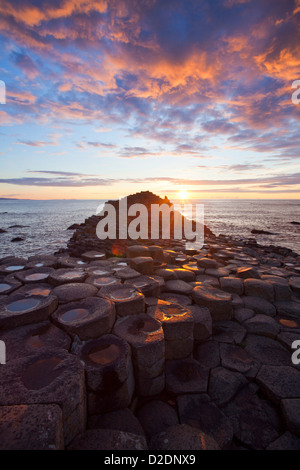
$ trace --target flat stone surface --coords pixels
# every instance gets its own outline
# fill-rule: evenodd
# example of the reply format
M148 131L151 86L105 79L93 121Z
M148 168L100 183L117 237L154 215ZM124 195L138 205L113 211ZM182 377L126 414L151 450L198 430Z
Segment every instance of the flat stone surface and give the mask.
M0 450L60 450L64 449L64 442L62 428L62 413L59 405L49 404L41 405L34 404L30 405L0 406L0 433L1 437L0 444Z
M166 430L170 427L179 424L177 413L175 409L167 403L159 400L151 400L142 406L138 411L137 416L143 428L145 433L148 440Z
M266 315L258 314L247 320L242 325L247 329L248 333L265 336L273 338L276 338L280 331L280 326L273 317L270 317Z
M187 295L191 293L193 289L191 285L184 281L180 280L168 280L165 285L165 289L167 292L171 292L179 294Z
M113 326L116 318L115 308L113 302L97 297L88 297L82 300L62 305L56 310L52 316L52 318L56 325L61 328L73 337L76 335L82 340L86 340L99 337L107 333L111 332Z
M231 344L224 344L220 343L220 350L221 360L222 366L233 371L239 372L243 374L249 371L255 364L254 360L244 349L239 346Z
M1 384L0 393L0 406L12 405L41 404L58 404L62 410L63 429L65 445L69 443L77 434L83 431L85 425L86 411L85 392L84 371L83 366L78 358L61 349L45 349L36 354L25 357L16 359L10 362L8 367L4 366L0 366L0 380Z
M275 295L273 286L269 283L263 280L257 279L245 279L244 282L244 289L245 295L263 298L273 303L275 299Z
M260 297L247 296L243 296L242 298L244 303L244 307L248 309L252 309L257 314L263 314L271 316L275 316L276 314L276 309L274 305L270 302L265 299L259 298Z
M250 448L259 450L263 449L271 442L278 437L278 433L272 424L268 415L264 408L263 403L251 389L248 385L240 391L234 399L234 400L225 406L223 410L230 420L232 424L234 432L234 436L243 444Z
M182 395L177 397L177 405L181 424L187 424L198 429L203 431L207 435L213 438L217 442L221 449L229 445L233 437L233 430L230 422L227 416L213 403L209 401L209 397L206 395L192 394L190 395Z
M176 395L178 394L193 393L207 393L207 387L209 371L202 366L199 362L193 359L183 359L179 360L166 361L166 390Z
M219 342L226 343L240 344L244 340L246 333L246 329L241 325L236 322L232 321L223 321L221 322L215 322L212 329L213 339Z
M146 439L142 436L130 433L112 429L91 429L93 430L88 430L74 439L67 450L142 450L148 450Z
M160 299L164 300L171 303L177 303L182 306L189 306L192 304L192 300L190 296L185 295L167 292L165 292L160 295Z
M137 289L132 286L124 285L119 286L114 286L106 287L102 288L99 292L99 296L103 297L103 298L113 302L115 306L117 316L123 317L125 316L139 314L145 311L145 298L143 294Z
M220 406L225 404L232 400L238 391L247 383L247 379L241 374L237 372L233 372L222 367L218 367L210 371L209 385L208 392L210 397L216 404Z
M127 280L124 283L124 285L130 285L142 292L144 296L151 296L158 297L160 293L160 284L157 280L150 276L140 276L133 279Z
M281 399L292 398L299 398L300 382L300 372L294 368L289 366L279 366L263 365L255 379L268 398L277 404Z
M241 307L243 308L238 308L234 309L234 311L233 315L234 319L240 323L242 323L255 315L254 310Z
M245 343L245 351L251 356L259 363L266 365L279 366L285 365L287 366L292 365L290 352L285 348L277 341L271 338L256 335L252 335L248 334L246 338Z
M300 304L296 302L290 301L283 301L279 302L275 302L275 305L277 312L278 315L285 315L293 317L298 318L300 317Z
M183 450L219 450L218 444L210 437L200 430L185 424L173 426L152 439L149 446L151 450L176 450L174 451Z
M244 289L242 280L238 278L226 277L221 277L220 280L220 285L221 289L227 292L236 294L241 295L243 294Z
M1 334L1 339L6 343L6 362L28 355L34 354L44 348L59 348L68 350L71 345L71 338L64 332L48 321L32 324L23 326L6 331Z
M89 284L82 283L74 283L66 284L58 286L53 289L53 293L58 299L60 303L66 303L76 301L83 299L87 297L92 297L96 295L98 291L96 287Z
M220 366L220 352L219 343L215 341L209 340L211 341L206 341L201 343L196 347L195 354L195 358L204 368L211 369Z

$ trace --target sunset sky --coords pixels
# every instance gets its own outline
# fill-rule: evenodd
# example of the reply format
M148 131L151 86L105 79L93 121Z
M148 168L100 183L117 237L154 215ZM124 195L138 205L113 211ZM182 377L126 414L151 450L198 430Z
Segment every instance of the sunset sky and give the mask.
M300 106L291 102L293 80L300 80L300 0L107 0L9 0L0 0L0 29L1 51L0 79L6 84L6 104L0 104L1 139L0 156L0 197L43 199L69 198L84 199L108 199L147 189L163 196L173 197L184 190L190 198L300 198Z

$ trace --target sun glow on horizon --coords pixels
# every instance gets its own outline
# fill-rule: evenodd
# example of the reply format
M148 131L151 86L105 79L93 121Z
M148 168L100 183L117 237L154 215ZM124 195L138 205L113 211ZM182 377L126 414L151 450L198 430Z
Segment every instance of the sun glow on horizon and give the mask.
M184 190L180 190L182 191L179 191L178 195L179 199L184 200L187 198L187 192Z

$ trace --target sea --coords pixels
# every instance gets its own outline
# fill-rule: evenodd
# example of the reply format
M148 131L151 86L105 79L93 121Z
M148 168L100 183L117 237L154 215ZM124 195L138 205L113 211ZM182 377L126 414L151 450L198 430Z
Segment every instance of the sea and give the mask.
M11 255L19 257L26 257L43 254L53 254L61 248L65 248L73 232L66 229L74 223L82 223L87 218L94 214L99 213L99 208L103 207L105 200L0 200L0 228L7 231L0 234L0 258ZM273 245L287 247L300 254L300 226L290 222L300 222L300 200L272 200L226 199L211 199L187 201L180 201L173 199L173 203L186 204L185 213L188 217L191 207L187 204L204 204L204 223L217 235L222 234L241 239L246 238L254 238L262 245ZM272 232L272 235L251 235L252 228ZM17 242L11 242L18 237L24 240Z

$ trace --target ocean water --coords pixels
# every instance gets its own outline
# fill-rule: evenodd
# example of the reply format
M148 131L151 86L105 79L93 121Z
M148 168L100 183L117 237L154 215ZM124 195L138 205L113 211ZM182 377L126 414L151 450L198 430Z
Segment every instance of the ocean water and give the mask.
M28 257L37 254L52 254L60 248L66 247L67 243L73 232L67 229L71 224L84 222L85 218L97 213L97 209L106 201L100 200L54 200L46 201L12 200L0 200L0 227L8 232L0 234L0 257L11 255ZM292 225L292 221L300 222L300 200L237 200L211 199L209 200L194 200L193 204L204 204L204 211L205 223L217 236L221 233L239 238L243 237L247 238L254 237L259 243L267 245L271 244L284 246L300 253L300 225ZM274 235L252 235L250 231L254 228L274 233ZM14 243L10 241L16 237L23 237L24 241ZM9 228L17 224L23 227ZM186 200L185 204L192 203ZM188 210L185 215L189 215ZM174 203L179 201L173 200Z

